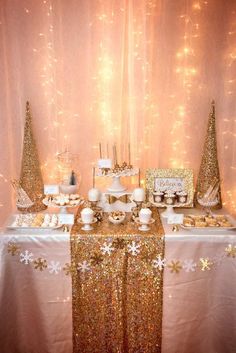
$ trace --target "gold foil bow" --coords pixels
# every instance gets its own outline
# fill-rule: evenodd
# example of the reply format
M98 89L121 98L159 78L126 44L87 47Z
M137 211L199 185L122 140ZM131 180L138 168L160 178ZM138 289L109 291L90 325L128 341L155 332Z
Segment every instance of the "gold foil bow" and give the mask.
M119 197L111 195L106 195L108 203L111 204L115 203L116 201L120 201L124 203L126 203L130 202L129 197L126 193L125 195L119 196Z

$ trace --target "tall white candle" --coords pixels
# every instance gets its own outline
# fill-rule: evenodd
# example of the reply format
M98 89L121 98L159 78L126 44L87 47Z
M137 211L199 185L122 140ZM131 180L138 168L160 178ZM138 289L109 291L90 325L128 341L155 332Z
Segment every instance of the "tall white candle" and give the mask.
M116 163L114 164L118 164L117 155L117 149L115 144L115 159Z
M92 185L94 189L95 187L95 167L93 167L93 180Z
M128 145L128 164L131 165L131 155L130 146L130 142Z
M99 151L100 159L102 159L102 147L100 142L99 144Z
M117 163L117 156L116 145L114 145L113 148L113 155L114 165L118 164Z

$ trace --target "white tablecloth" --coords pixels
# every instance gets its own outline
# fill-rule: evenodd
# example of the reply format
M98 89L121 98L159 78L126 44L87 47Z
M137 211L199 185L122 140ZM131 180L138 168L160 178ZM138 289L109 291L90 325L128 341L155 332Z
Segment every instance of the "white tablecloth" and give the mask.
M166 239L165 256L167 265L164 270L163 321L162 352L167 353L232 353L236 351L236 287L235 283L236 269L236 258L226 256L225 248L230 244L236 246L236 232L228 231L223 232L193 233L186 231L172 232L172 227L164 224ZM71 279L61 268L70 262L70 249L69 234L59 231L25 234L25 232L3 231L0 237L0 353L72 353L72 345ZM13 256L6 250L10 241L20 245L20 251L24 256L28 250L32 259L43 258L47 260L48 268L41 272L32 266L32 262L25 264L22 256L18 255ZM214 263L210 269L202 272L199 262L199 258L208 259ZM179 273L172 273L168 266L178 261L182 267ZM186 272L191 267L194 271Z

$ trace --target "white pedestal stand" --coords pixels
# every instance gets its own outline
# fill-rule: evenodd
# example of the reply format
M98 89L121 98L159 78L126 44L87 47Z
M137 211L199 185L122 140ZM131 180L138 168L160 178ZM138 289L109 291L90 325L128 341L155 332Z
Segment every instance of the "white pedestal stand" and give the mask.
M163 218L167 218L172 215L177 213L174 211L174 209L173 205L168 205L170 206L166 206L166 210L161 213L161 215Z
M111 186L107 189L108 192L115 193L120 193L126 190L126 187L121 184L120 180L120 176L114 176L113 179Z
M127 190L126 191L118 192L106 192L102 193L102 195L98 205L103 208L104 212L121 211L127 212L131 212L131 210L135 205L135 203L129 199L132 195L132 192ZM113 196L117 198L117 201L113 202L114 203L109 203L108 198L109 200L109 196ZM118 199L123 196L126 196L127 198L127 203L121 201L121 200Z
M60 208L59 213L62 214L67 214L68 212L67 210L67 206L60 206Z

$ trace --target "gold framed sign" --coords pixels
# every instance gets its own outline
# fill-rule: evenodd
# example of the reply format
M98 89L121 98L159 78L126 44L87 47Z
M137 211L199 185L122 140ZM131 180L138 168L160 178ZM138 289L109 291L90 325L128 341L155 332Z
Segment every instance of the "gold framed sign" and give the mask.
M147 169L146 174L146 188L148 191L149 196L149 200L153 203L158 207L172 206L177 207L193 207L194 190L193 181L193 169Z

